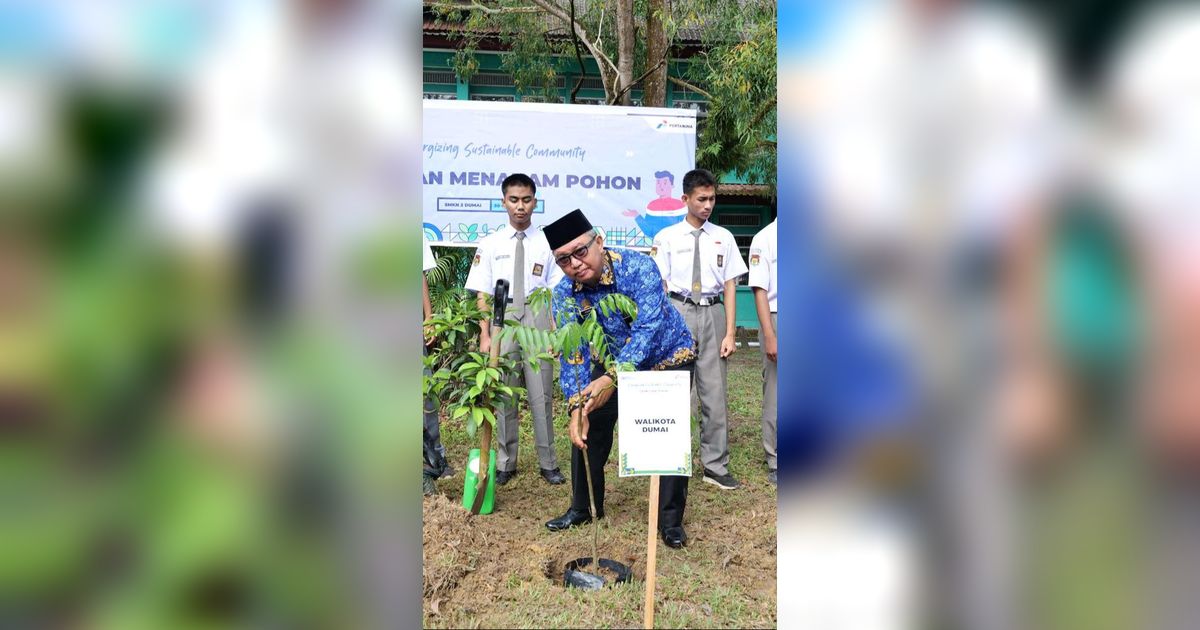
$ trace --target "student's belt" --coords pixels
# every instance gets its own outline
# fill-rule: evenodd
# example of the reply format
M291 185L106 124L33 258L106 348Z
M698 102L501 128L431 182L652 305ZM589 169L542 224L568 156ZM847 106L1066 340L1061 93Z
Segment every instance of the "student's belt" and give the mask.
M696 299L678 292L672 291L669 294L671 298L681 302L695 304L701 306L708 306L721 304L723 300L723 296L719 294L713 296L703 297Z

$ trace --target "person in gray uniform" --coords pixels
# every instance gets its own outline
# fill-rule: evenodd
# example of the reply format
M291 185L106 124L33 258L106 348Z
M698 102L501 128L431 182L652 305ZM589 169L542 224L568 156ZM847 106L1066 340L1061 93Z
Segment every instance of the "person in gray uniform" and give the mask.
M737 279L748 271L733 235L729 230L709 222L716 200L716 178L705 169L695 169L684 175L682 199L687 207L686 219L659 232L651 250L673 304L683 316L689 329L700 347L694 375L702 413L700 455L704 470L704 481L723 489L737 489L741 484L729 473L728 416L726 395L727 381L726 359L736 350L735 332L736 328L735 295Z
M535 182L525 174L513 173L502 182L503 205L508 215L508 224L481 240L465 285L466 289L477 292L481 308L490 309L487 303L497 281L503 279L509 282L512 298L505 317L544 330L551 330L551 317L548 311L536 313L526 305L526 297L537 288L552 288L564 275L554 262L545 235L532 229L532 217L538 205ZM560 471L553 447L552 379L553 367L549 361L542 361L536 373L515 340L503 342L501 353L519 361L522 368L510 378L510 386L524 383L533 420L535 441L541 476L552 485L564 484L566 480ZM517 473L519 408L507 407L497 413L497 484L504 485ZM488 353L493 342L489 320L481 321L480 352Z
M777 485L777 359L778 348L777 327L777 294L778 290L777 267L777 221L773 221L753 237L750 250L749 285L753 287L756 309L760 325L760 343L763 356L763 373L762 432L764 451L768 469L768 482Z
M436 401L427 396L423 399L423 456L424 462L422 484L423 496L432 496L436 491L435 479L453 476L454 470L445 458L445 450L440 439L440 420ZM432 310L427 281L424 274L422 278L423 302L423 319L427 323L432 315ZM428 242L423 240L423 274L428 272L436 266L436 260ZM427 330L423 332L423 352L428 352L429 345L434 341L429 336ZM424 373L428 377L429 369L425 367Z

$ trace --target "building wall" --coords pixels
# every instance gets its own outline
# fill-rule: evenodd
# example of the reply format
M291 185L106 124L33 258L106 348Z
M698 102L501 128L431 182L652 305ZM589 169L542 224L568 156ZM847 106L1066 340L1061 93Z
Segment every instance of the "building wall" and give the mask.
M452 65L453 50L424 49L423 54L423 97L428 98L444 98L462 100L543 100L540 90L533 94L519 94L511 78L502 68L501 59L507 53L482 51L476 53L480 70L467 82L454 72ZM587 77L576 98L576 102L582 104L604 104L604 93L595 61L585 56L584 63L587 68ZM705 111L707 104L699 94L668 82L665 106L687 108ZM571 90L579 76L578 62L572 57L561 57L558 65L559 81L558 102L568 102ZM668 73L681 78L686 70L686 61L679 60L669 63ZM631 98L635 105L641 105L642 93L641 89L632 89Z

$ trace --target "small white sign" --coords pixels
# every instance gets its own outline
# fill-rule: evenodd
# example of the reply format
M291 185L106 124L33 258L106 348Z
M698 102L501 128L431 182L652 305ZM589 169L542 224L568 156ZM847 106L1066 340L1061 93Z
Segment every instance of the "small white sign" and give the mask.
M690 373L686 371L619 372L618 425L619 476L674 475L692 475L692 464L690 426Z

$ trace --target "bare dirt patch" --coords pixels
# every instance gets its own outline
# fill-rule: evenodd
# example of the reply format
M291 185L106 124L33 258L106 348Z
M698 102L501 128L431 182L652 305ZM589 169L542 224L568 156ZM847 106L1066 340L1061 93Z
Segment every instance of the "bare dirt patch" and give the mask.
M570 504L570 485L549 486L539 477L529 417L522 418L518 476L497 491L495 513L473 517L461 504L463 478L461 468L473 441L449 422L443 422L443 441L458 475L438 482L439 494L424 500L424 621L425 627L641 627L646 565L648 479L618 478L614 456L607 467L606 518L599 520L598 556L623 563L632 569L632 581L592 592L563 587L565 564L592 554L592 525L551 533L543 523L562 514ZM689 490L685 525L689 538L688 546L678 551L657 542L656 624L660 627L774 627L776 603L775 489L766 480L760 434L761 358L756 349L743 348L730 360L731 470L744 484L738 491L723 491L702 482L702 467L697 459ZM564 417L556 421L555 447L563 474L571 476Z

